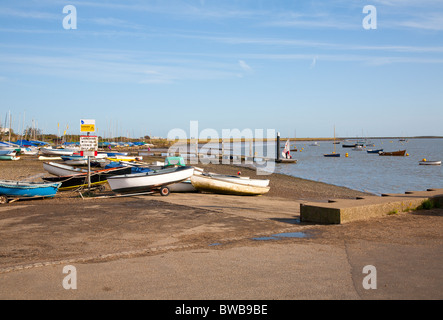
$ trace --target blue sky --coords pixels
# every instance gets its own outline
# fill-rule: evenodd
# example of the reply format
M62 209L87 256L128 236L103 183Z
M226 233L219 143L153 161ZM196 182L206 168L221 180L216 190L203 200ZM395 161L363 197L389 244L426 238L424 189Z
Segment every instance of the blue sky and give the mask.
M198 121L200 130L211 127L221 133L221 129L276 129L284 136L315 137L332 136L335 125L337 136L394 136L443 135L443 4L442 0L304 1L262 0L62 1L55 0L20 1L5 0L0 3L0 118L2 125L9 110L13 113L15 130L22 126L23 118L28 126L33 118L45 132L57 133L57 124L74 134L79 134L79 119L96 119L100 136L114 134L137 137L147 134L166 136L170 129L179 128L189 132L190 121ZM63 29L63 7L73 5L77 11L77 30ZM377 8L377 29L366 30L362 24L366 4Z

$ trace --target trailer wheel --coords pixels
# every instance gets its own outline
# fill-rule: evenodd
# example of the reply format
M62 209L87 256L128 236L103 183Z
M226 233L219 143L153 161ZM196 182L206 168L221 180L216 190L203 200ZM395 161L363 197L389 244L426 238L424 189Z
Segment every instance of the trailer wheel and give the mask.
M170 193L170 191L168 187L162 187L160 190L161 197L162 196L168 196Z
M0 195L0 204L6 204L8 203L8 199L7 197L2 195L1 197Z

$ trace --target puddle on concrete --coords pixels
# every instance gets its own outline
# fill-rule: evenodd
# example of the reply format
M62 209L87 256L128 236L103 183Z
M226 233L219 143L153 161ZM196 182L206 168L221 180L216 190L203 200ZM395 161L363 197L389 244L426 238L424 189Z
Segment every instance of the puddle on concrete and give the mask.
M273 235L274 237L285 238L305 238L309 236L306 233L302 232L291 232L289 233L282 233L274 235Z
M279 239L275 237L256 237L258 238L253 238L253 240L262 241L277 240Z
M306 233L302 232L291 232L289 233L285 233L275 234L271 236L266 237L262 237L252 238L253 240L260 241L279 240L283 238L307 238L308 236Z

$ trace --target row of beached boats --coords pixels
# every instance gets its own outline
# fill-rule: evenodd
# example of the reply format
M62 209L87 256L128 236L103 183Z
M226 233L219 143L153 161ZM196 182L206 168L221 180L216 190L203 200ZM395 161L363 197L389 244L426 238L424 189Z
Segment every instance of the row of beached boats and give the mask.
M206 173L202 169L189 166L186 166L182 157L168 157L165 161L164 165L155 164L148 166L144 166L134 163L121 162L117 165L110 165L103 169L92 171L91 176L91 185L102 184L107 182L112 190L117 193L134 193L149 192L155 189L171 185L172 192L184 192L201 191L225 194L242 195L260 195L269 192L269 180L265 179L251 179L248 177L228 175L224 175L213 173ZM43 178L44 181L51 182L62 182L62 190L66 190L87 185L87 170L54 162L46 162L42 165L46 171L56 177L51 177Z
M157 192L166 197L171 192L205 192L234 195L246 195L250 196L266 194L270 189L269 180L253 179L247 177L206 173L201 169L185 165L182 157L168 157L163 165L158 164L141 166L141 165L119 162L119 164L91 171L88 179L88 170L55 162L44 162L43 167L51 176L42 178L44 182L0 181L0 203L5 203L13 199L46 198L53 198L58 191L73 190L88 187L99 187L108 182L112 191L117 194L139 194Z

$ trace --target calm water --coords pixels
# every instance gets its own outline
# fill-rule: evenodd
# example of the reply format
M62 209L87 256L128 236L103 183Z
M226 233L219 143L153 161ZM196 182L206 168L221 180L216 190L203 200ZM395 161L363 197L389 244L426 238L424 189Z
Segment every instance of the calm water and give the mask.
M443 139L410 139L406 142L401 142L397 140L376 139L371 141L375 146L368 147L363 151L356 151L351 148L343 148L342 143L336 146L336 152L341 154L341 158L327 158L322 155L333 152L334 146L332 142L318 142L319 146L310 146L311 142L298 142L295 146L299 151L291 152L293 157L299 161L295 164L276 164L275 172L320 182L347 187L353 189L377 194L390 193L403 193L407 191L422 191L432 188L443 188L443 166L425 166L419 165L419 161L425 158L429 161L434 160L443 160ZM406 157L383 157L376 154L367 154L366 149L382 149L386 152L404 150L410 155ZM258 156L275 154L275 143L269 143L263 148L257 145L255 151ZM249 144L242 145L242 153L249 155ZM283 149L285 141L281 141L281 148ZM349 157L344 157L347 152ZM295 147L292 142L291 148Z
M432 188L443 188L443 166L425 166L417 164L424 158L431 160L443 160L443 139L410 139L406 142L382 139L383 140L372 140L376 147L367 147L367 149L383 149L387 152L392 151L405 150L410 156L400 157L380 156L376 154L369 154L365 151L356 151L351 148L343 148L341 144L336 146L336 152L341 154L341 158L325 158L323 154L332 152L334 148L332 142L320 142L318 147L310 146L310 143L296 144L298 150L305 148L300 152L293 152L293 157L299 160L295 165L276 164L276 172L298 177L346 187L353 189L377 194L390 193L403 193L407 191L420 191ZM349 157L344 157L347 152Z

